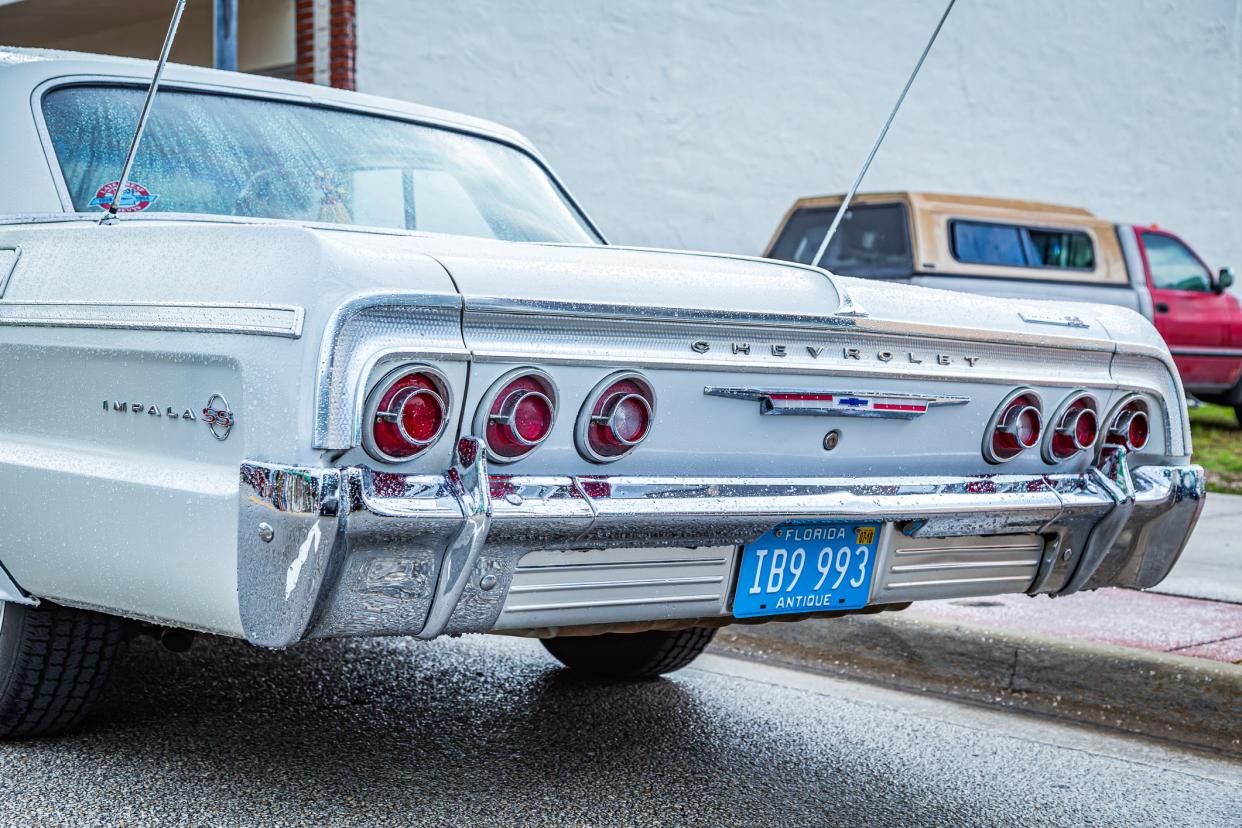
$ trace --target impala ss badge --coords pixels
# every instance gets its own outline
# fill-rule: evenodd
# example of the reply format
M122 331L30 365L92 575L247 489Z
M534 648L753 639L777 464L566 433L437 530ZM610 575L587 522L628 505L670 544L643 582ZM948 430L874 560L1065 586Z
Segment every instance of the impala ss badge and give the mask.
M768 344L765 349L746 342L731 342L731 354L747 356L765 352L773 357L786 358L792 355L805 353L812 360L835 358L850 361L876 360L882 363L894 363L916 365L927 363L945 366L963 364L974 368L981 359L977 355L955 355L938 352L906 351L892 351L888 350L870 351L853 347L830 348L818 345L803 345L804 351L787 344ZM711 342L698 340L689 344L692 350L700 354L707 354L712 348Z
M209 399L207 405L202 411L203 419L208 424L213 435L218 440L223 441L227 438L235 422L235 417L224 397L218 393L212 395Z
M958 405L969 403L969 397L920 395L883 392L839 392L814 389L723 387L704 387L704 395L759 401L761 415L846 416L880 418L913 419L927 412L931 406Z
M130 413L170 420L179 420L194 421L201 418L209 427L215 439L223 441L227 438L235 422L235 416L224 397L219 394L213 394L208 400L207 404L201 411L201 415L196 415L192 408L187 408L117 400L103 400L102 407L105 412L125 414Z

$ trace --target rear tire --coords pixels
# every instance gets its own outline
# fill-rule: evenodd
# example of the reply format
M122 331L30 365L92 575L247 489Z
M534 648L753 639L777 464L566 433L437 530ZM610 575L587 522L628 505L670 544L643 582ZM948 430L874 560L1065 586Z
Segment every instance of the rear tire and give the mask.
M678 631L653 631L625 634L612 633L590 636L573 636L542 639L543 646L556 658L569 668L596 676L615 679L648 679L678 670L688 665L704 651L716 633L716 628L692 628Z
M1238 422L1239 426L1242 426L1242 405L1235 405L1233 408L1237 422Z
M111 664L120 646L124 622L118 617L46 603L33 607L0 601L0 738L21 738L58 734L75 727L87 714L105 684Z

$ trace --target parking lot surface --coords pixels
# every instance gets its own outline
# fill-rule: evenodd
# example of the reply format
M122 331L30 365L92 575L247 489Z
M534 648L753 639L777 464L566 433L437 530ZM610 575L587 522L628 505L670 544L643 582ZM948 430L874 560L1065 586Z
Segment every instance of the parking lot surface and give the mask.
M174 655L145 640L132 645L103 704L84 732L56 739L0 745L0 823L15 825L740 825L1237 825L1242 809L1242 766L1153 742L712 655L670 679L634 685L608 685L578 678L558 668L534 640L469 637L426 644L404 639L317 642L282 653L204 637L188 655Z

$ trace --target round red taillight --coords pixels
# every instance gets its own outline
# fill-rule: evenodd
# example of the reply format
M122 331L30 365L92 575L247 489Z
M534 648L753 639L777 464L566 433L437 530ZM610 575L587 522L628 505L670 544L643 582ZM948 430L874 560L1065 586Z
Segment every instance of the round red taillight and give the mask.
M557 393L550 375L535 369L523 368L507 373L495 382L481 400L475 421L475 431L484 435L490 457L497 462L511 462L528 454L548 437L554 424L557 411Z
M399 462L410 459L435 443L446 429L449 418L449 400L447 383L439 373L430 368L406 366L386 374L369 394L364 416L363 443L367 452L378 459L390 462Z
M1110 419L1104 444L1123 447L1130 451L1140 451L1146 447L1150 438L1150 412L1147 402L1137 395L1132 395L1123 400L1115 409Z
M1071 395L1062 404L1052 419L1052 431L1045 443L1043 455L1045 460L1050 463L1057 463L1066 460L1080 452L1088 450L1094 445L1098 436L1099 425L1098 404L1093 396L1084 392L1079 392Z
M623 456L648 437L653 425L655 404L654 392L649 382L638 373L624 372L610 376L597 385L588 397L579 415L576 431L576 441L580 451L586 458L595 462L610 462Z
M1039 397L1033 390L1019 389L1008 396L997 409L990 421L984 438L983 451L985 458L992 463L1002 463L1011 460L1039 443L1042 431L1042 417Z

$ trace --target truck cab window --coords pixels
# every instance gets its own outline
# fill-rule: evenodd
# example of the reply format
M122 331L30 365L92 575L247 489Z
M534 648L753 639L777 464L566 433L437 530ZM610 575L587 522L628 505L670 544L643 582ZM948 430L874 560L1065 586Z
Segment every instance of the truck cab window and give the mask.
M1178 239L1159 233L1142 233L1143 245L1146 252L1153 288L1206 292L1211 292L1211 280L1208 270L1196 256Z

